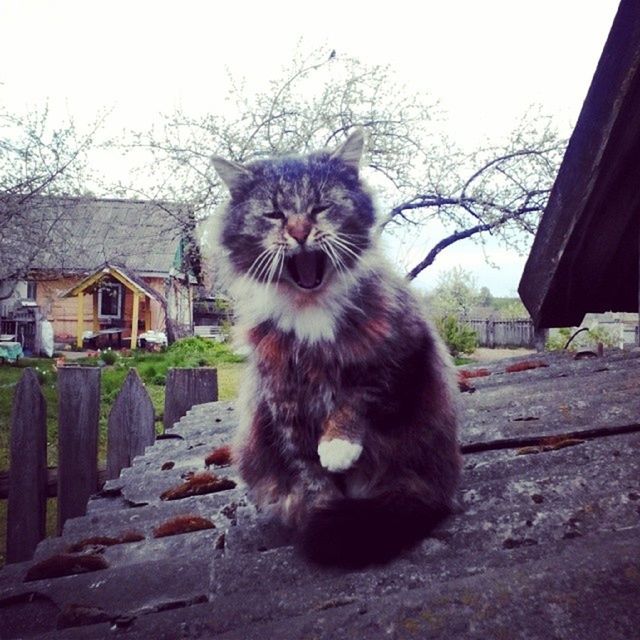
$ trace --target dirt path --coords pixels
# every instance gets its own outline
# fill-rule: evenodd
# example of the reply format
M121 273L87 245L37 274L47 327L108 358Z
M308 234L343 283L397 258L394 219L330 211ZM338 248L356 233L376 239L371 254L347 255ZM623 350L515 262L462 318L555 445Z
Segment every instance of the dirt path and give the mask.
M478 362L489 362L511 357L526 357L537 352L534 350L522 348L508 349L501 349L477 348L475 352L468 357Z

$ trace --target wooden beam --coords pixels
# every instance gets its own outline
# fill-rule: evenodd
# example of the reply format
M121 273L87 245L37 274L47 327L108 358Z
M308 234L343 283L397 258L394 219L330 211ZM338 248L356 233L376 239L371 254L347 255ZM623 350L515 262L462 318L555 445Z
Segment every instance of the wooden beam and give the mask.
M99 331L99 317L98 300L99 296L97 291L92 292L92 306L93 310L92 327L93 332L96 333Z
M100 270L82 281L66 293L64 297L68 297L75 296L84 291L99 280L105 275L106 271L104 270Z
M151 307L152 301L151 297L146 297L145 302L144 325L145 331L150 331L152 328L152 322Z
M144 290L130 280L125 276L118 271L114 269L110 271L110 275L116 280L125 286L129 290L140 295L144 295Z
M635 311L639 282L637 269L639 252L636 240L640 225L640 192L637 187L640 180L640 3L635 0L621 0L620 5L551 193L519 285L519 292L537 327L578 326L587 312Z
M50 498L58 496L58 467L48 467L46 475L46 495ZM10 471L0 471L0 500L8 498L10 479ZM98 467L98 490L102 489L107 479L107 472L105 464Z
M132 291L133 295L133 307L132 318L131 341L131 348L135 349L137 345L138 329L139 312L140 296L137 291Z
M77 346L80 350L83 345L84 321L84 294L80 292L77 296L77 324L76 337Z

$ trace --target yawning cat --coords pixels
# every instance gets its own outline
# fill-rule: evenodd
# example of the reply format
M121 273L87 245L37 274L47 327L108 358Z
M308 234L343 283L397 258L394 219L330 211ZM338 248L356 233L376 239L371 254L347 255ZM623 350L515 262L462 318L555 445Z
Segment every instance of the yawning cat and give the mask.
M259 160L244 166L214 157L213 165L230 192L231 199L217 214L216 251L221 251L242 332L252 350L239 400L241 420L233 455L257 505L274 511L284 523L295 528L303 551L316 562L355 567L387 560L422 538L450 511L460 469L456 429L456 406L449 358L406 282L391 271L377 246L376 218L372 199L358 172L365 140L361 130L354 131L337 151Z

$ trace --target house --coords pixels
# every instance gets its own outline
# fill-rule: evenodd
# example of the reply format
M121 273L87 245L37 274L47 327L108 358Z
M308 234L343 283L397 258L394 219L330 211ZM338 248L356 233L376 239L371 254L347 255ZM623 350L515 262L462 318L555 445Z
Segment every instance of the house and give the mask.
M578 326L587 312L600 313L609 311L638 312L640 259L640 6L636 0L622 0L570 141L538 230L519 287L519 292L537 327L555 327Z
M116 337L120 343L130 341L144 331L166 332L170 339L191 333L193 321L192 302L200 255L190 239L193 217L184 207L151 201L83 198L40 198L30 202L29 213L50 226L50 241L41 245L31 260L24 280L17 282L12 300L3 302L3 334L12 330L24 339L28 333L32 341L26 348L35 348L34 331L20 333L20 323L48 319L52 323L55 342L82 345L83 338Z

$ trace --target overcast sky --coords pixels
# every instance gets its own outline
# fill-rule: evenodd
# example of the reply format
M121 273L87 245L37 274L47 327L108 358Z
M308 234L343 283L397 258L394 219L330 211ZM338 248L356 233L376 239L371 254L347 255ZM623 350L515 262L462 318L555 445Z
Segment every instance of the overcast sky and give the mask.
M579 112L617 8L618 0L538 0L532 3L509 0L396 0L376 6L372 3L331 0L315 3L273 0L269 2L142 1L1 0L0 5L0 99L13 112L40 106L47 100L54 113L67 113L88 123L103 108L115 108L107 125L117 131L125 127L144 128L175 106L198 113L218 110L225 93L228 71L236 77L245 76L251 85L262 86L289 61L300 42L305 49L327 46L370 63L390 64L408 87L427 91L441 103L448 116L445 127L466 148L506 134L532 103L541 105L543 113L553 115L561 131L569 133ZM467 242L442 253L428 278L457 263L475 272L480 286L486 285L498 296L515 292L524 260L498 249L491 255L499 270L484 265L482 252Z

